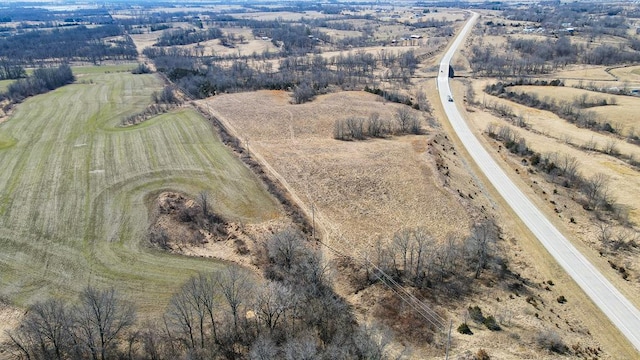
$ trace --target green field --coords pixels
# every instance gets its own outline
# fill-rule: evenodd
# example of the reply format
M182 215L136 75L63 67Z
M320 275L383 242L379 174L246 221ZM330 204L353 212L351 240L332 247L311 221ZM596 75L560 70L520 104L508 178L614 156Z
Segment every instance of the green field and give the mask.
M0 92L5 92L10 84L16 80L0 80Z
M122 116L143 110L149 104L151 92L161 89L163 83L153 75L136 75L112 72L101 67L82 72L82 81L30 99L19 105L11 118L0 126L0 283L0 294L22 306L50 295L72 298L85 285L114 286L133 299L144 310L161 310L169 296L184 279L196 271L220 268L223 264L209 260L183 257L155 250L147 246L148 208L153 195L163 190L181 191L195 195L202 190L208 190L215 201L214 209L231 219L248 223L266 220L278 216L280 207L255 177L220 141L208 122L190 108L159 116L134 127L118 128Z

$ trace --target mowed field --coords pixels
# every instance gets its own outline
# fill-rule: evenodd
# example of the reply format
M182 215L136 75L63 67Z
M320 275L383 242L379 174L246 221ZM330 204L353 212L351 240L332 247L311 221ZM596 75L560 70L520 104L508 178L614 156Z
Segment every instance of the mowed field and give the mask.
M78 291L89 284L101 287L114 286L137 304L142 311L161 311L171 295L186 278L197 271L216 270L225 264L208 259L182 257L155 250L147 245L146 230L149 224L149 207L155 195L164 190L181 191L195 196L200 191L210 191L215 211L232 220L247 223L266 221L280 216L280 207L257 179L219 140L207 121L191 108L185 108L156 117L136 126L124 128L118 126L123 115L140 112L149 104L151 92L161 89L163 83L153 75L132 75L121 68L97 67L76 70L78 78L76 83L30 99L18 106L10 119L0 125L0 280L0 294L20 307L52 295L72 299Z
M450 232L464 235L470 224L469 213L461 203L457 194L442 187L432 166L433 158L428 152L430 135L408 136L349 142L334 140L332 134L334 121L352 116L364 118L377 111L382 119L394 119L395 113L401 105L382 102L380 97L364 92L341 92L320 96L312 102L300 105L291 105L289 93L278 91L260 91L252 93L218 95L203 101L214 115L220 118L239 134L243 142L248 142L252 152L264 158L282 178L290 189L310 211L313 205L316 221L325 228L328 242L336 248L353 255L368 249L371 242L379 237L389 240L395 232L404 228L427 227L434 236L441 239Z
M16 80L12 80L8 79L10 80L0 80L0 92L2 92L6 91L9 85L10 84Z

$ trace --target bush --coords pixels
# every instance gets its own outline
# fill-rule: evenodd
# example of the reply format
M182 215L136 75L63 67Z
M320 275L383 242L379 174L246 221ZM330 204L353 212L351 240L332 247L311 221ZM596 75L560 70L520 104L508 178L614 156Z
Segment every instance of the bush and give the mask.
M150 68L146 65L142 63L139 63L137 67L132 70L132 74L147 74L152 72Z
M559 303L563 304L567 302L566 298L564 298L566 297L562 295L557 298L558 303Z
M495 319L491 314L490 316L486 317L483 322L484 324L489 330L494 331L499 331L502 329L501 328L498 324Z
M473 333L469 327L466 323L463 323L458 326L457 331L462 334L469 335L473 335Z
M478 323L484 323L485 319L485 318L482 313L482 310L477 306L473 306L475 307L469 307L468 310L469 315L471 319Z
M480 348L476 354L476 355L475 359L480 360L490 360L490 358L489 354L485 350L481 348L481 350Z
M557 333L553 331L548 330L539 333L536 338L538 345L543 348L559 354L564 354L568 349L560 337Z

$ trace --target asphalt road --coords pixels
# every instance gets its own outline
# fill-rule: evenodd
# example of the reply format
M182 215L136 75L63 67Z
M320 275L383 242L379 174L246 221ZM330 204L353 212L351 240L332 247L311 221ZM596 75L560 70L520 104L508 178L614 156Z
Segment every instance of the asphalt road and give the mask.
M440 71L437 81L440 98L450 123L468 152L484 174L515 212L561 266L565 270L631 343L640 352L640 311L609 282L555 227L509 178L473 134L455 105L460 99L449 100L451 93L448 76L449 66L451 58L477 20L478 15L474 14L458 36L444 56L440 64Z

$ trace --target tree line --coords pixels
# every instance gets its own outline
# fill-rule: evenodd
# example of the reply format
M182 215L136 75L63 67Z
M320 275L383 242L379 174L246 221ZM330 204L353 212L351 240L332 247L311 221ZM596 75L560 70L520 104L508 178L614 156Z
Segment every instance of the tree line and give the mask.
M509 151L525 158L525 162L535 167L547 175L547 179L551 182L566 188L577 189L583 196L582 203L585 209L599 212L608 212L620 220L624 221L627 215L624 208L617 204L611 194L609 186L609 177L601 173L588 177L581 175L577 158L569 155L556 152L544 154L538 153L530 149L527 145L525 139L521 137L507 125L498 126L494 124L490 124L485 131L491 137L502 142ZM556 208L556 212L561 211Z
M91 28L80 26L68 29L57 29L50 31L33 31L0 39L0 53L4 57L23 64L32 64L53 59L57 61L66 60L81 60L95 62L107 59L118 60L132 60L137 58L137 52L134 42L127 36L123 36L122 40L115 40L107 43L104 38L124 35L122 27L115 25L104 25Z
M292 89L297 86L306 91L300 99L308 99L317 93L323 91L330 85L336 85L345 88L354 88L374 82L374 71L381 66L388 66L383 77L389 80L408 82L417 68L419 60L416 54L411 50L398 55L381 51L378 55L364 52L357 52L339 55L326 58L319 55L309 56L290 56L280 60L276 71L269 63L264 64L258 63L249 58L233 60L227 66L212 57L198 55L190 49L168 48L146 48L143 53L153 59L158 70L166 74L168 78L192 97L203 98L220 93L269 89L273 90Z
M609 99L600 98L590 99L587 93L577 97L572 101L563 101L557 102L553 99L539 99L537 95L524 92L516 92L508 90L509 84L498 82L498 83L486 86L484 91L489 94L510 100L520 104L552 112L571 123L579 127L586 128L598 131L604 131L612 133L617 133L616 129L608 122L602 121L596 113L583 110L591 107L600 106L612 105L616 103L615 98Z
M374 328L358 324L350 305L332 290L328 266L322 258L320 251L313 248L298 231L290 228L277 233L268 238L258 255L258 260L265 270L266 280L259 281L235 265L218 272L201 273L189 278L172 297L161 317L143 322L136 322L135 309L128 301L113 290L101 290L91 287L86 288L73 306L56 299L37 303L30 307L18 328L9 333L9 341L4 344L7 352L13 359L94 359L99 360L120 358L137 359L276 359L385 359L387 338Z
M588 48L581 44L573 44L568 36L562 36L554 40L550 39L540 40L508 38L507 44L504 50L488 44L474 45L471 50L470 62L473 70L480 75L491 76L523 76L535 74L546 74L571 64L607 65L631 63L640 61L640 52L606 44L601 44L594 47Z
M69 65L63 64L56 68L40 68L35 70L32 75L17 80L11 83L5 93L0 94L0 98L7 98L14 102L20 102L25 98L50 91L75 81L75 77Z
M198 31L194 29L177 29L164 31L154 46L168 46L192 44L222 37L222 31L217 28L210 28L206 30Z

